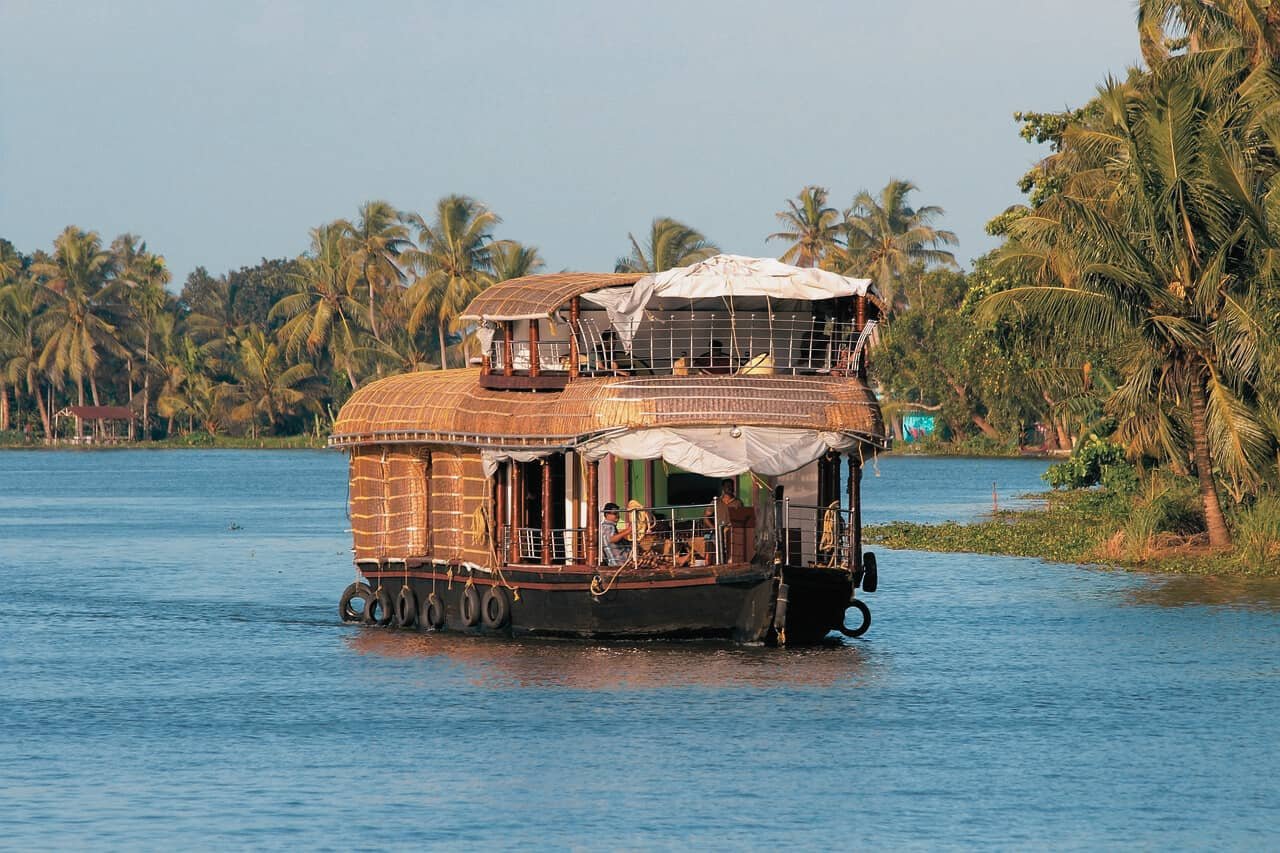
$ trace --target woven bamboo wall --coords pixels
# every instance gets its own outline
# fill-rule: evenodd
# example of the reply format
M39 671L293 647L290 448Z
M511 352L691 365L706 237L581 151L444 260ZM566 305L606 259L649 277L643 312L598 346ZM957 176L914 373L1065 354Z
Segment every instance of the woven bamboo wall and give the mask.
M425 465L420 454L411 449L371 446L354 453L350 463L350 506L356 559L404 558L424 554L426 546L426 520Z

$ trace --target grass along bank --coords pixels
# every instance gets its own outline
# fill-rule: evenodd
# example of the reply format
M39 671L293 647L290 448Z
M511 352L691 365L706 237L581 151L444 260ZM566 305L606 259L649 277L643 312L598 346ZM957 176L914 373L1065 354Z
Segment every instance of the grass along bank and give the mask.
M1129 494L1114 490L1095 488L1047 492L1042 506L1025 510L999 511L984 520L967 524L951 522L934 525L900 522L866 526L863 536L866 542L898 549L1035 557L1048 560L1169 573L1280 576L1280 500L1264 497L1232 520L1237 543L1229 552L1209 549L1201 517L1197 516L1194 490L1185 479L1162 475L1152 477L1139 493Z

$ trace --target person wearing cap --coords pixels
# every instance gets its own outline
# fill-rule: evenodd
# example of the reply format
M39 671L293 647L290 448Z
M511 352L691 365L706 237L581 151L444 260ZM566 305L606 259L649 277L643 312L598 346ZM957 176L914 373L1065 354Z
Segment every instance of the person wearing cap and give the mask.
M631 545L628 539L628 530L618 531L618 524L620 513L620 508L615 502L609 502L604 505L602 512L604 519L601 524L599 533L601 554L607 566L620 566L626 561Z

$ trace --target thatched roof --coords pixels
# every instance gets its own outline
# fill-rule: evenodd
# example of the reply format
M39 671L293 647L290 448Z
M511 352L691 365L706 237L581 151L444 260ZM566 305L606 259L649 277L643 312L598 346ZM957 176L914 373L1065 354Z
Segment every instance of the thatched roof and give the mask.
M879 445L886 435L878 404L872 392L859 379L842 377L678 376L575 379L562 391L532 393L482 389L477 368L403 374L383 379L359 389L341 409L329 443L335 447L390 443L439 443L497 447L569 448L597 435L628 429L728 425L782 427L852 434Z
M464 319L505 321L548 317L576 296L603 288L631 285L643 277L643 273L557 273L526 276L501 282L487 289L474 299L460 317Z

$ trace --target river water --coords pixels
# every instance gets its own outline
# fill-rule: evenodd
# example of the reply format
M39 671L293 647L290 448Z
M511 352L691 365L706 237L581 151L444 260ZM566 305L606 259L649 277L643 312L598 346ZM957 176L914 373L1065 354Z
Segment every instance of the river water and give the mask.
M10 589L0 605L0 846L15 848L372 848L453 847L614 848L1107 847L1261 848L1279 842L1280 789L1273 769L1280 736L1280 589L1275 584L1162 579L1014 558L883 551L871 633L822 648L777 650L698 644L613 645L464 639L343 626L336 618L337 596L352 577L345 520L345 460L337 453L216 451L14 452L0 452L0 573ZM888 458L864 481L868 521L968 519L991 509L993 481L1001 507L1040 485L1037 461Z

